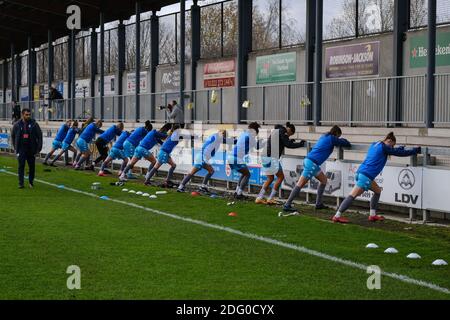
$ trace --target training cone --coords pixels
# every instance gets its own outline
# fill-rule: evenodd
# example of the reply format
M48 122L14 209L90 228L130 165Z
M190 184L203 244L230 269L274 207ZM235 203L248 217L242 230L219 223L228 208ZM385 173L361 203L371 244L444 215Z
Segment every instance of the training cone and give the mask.
M439 259L437 260L436 260L431 264L434 266L447 266L448 264L445 260Z
M232 212L228 214L228 216L233 217L237 217L237 213L233 212Z
M63 189L66 187L63 185L59 185L58 187L59 189Z
M137 192L136 191L136 195L143 195L143 192L139 192L141 191Z
M235 202L231 202L226 204L228 205L226 206L231 206L235 204Z
M385 250L384 253L391 254L397 254L398 252L398 250L394 248L389 248Z
M369 249L377 249L380 247L374 243L371 243L367 245L366 248Z
M129 192L129 190L127 189L122 189L122 192Z
M419 254L415 253L412 253L408 255L407 258L410 259L421 259L421 256Z
M151 194L145 193L141 195L144 197L149 197L150 195Z
M167 194L167 191L158 191L154 194L159 195L163 195Z
M129 193L131 194L135 194L137 192L133 190L130 190Z
M152 199L157 199L157 196L155 195L150 195L149 198Z
M105 196L101 196L100 199L103 200L109 200L109 197Z
M198 192L193 192L192 191L191 196L196 197L200 196L200 193Z

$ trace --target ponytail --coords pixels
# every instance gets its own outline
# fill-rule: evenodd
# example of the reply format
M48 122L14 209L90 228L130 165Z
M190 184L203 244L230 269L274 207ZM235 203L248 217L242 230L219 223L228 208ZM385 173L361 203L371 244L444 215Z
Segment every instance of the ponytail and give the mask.
M340 137L342 135L342 131L340 127L336 125L332 127L328 134L338 137Z
M392 142L396 142L396 138L394 134L394 132L390 132L385 138L384 141L389 140L394 141Z

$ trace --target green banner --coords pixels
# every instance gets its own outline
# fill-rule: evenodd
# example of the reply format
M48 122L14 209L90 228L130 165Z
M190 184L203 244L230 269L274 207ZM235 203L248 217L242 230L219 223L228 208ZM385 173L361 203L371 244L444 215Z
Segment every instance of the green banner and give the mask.
M410 68L423 68L427 67L428 45L428 40L427 36L418 36L414 37L411 37L410 44ZM436 42L436 66L450 66L450 32L442 33L437 33Z
M296 73L297 69L296 58L296 52L290 52L275 55L261 56L256 58L256 84L262 84L282 82L287 82L296 81Z

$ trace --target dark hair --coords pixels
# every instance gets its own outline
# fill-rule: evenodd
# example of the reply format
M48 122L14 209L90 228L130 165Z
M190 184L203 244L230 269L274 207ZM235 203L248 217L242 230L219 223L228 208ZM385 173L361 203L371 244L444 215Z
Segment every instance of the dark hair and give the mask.
M151 120L147 120L145 123L145 128L150 131L154 128L153 127L150 121Z
M261 128L260 124L257 123L257 122L253 122L249 124L248 128L251 129L255 130L257 134L258 132L259 134L259 129Z
M390 132L385 138L384 141L389 140L394 141L392 142L396 142L396 138L394 134L394 132Z
M181 125L179 124L173 124L172 127L172 131L174 131L181 128Z
M22 109L21 114L22 112L22 115L26 113L26 112L30 112L31 114L31 110L27 108L23 108L25 109Z
M78 128L78 120L73 120L72 125L72 127L74 127Z
M164 124L162 127L161 127L159 131L162 132L167 132L172 128L173 124L169 123Z
M294 125L289 122L286 123L286 128L292 130L290 131L294 134L296 131L296 129Z
M173 106L177 105L177 101L175 100L172 101L172 106Z
M329 134L337 137L342 135L342 131L340 127L336 125L335 125L330 129Z

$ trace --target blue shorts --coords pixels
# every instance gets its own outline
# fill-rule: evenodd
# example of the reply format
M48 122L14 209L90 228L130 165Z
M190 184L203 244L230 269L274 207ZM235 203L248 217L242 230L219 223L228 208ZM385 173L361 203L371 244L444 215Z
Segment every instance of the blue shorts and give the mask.
M268 157L262 157L262 172L265 176L274 175L283 170L280 160L276 158Z
M369 191L373 180L372 180L363 174L359 173L355 174L356 186L364 190L365 191Z
M62 147L62 142L57 140L53 140L52 147L53 149L58 150L56 149L61 149Z
M134 157L139 159L139 160L143 158L148 158L150 155L151 154L150 151L143 147L139 146L135 149L134 155L133 155Z
M170 158L170 154L162 150L160 150L158 155L157 160L160 164L164 164L168 163Z
M231 169L232 170L236 171L240 171L244 169L248 169L247 165L243 160L239 161L235 156L229 156L228 159L228 163Z
M316 164L311 160L307 158L305 158L303 164L304 164L304 168L302 174L302 176L310 180L315 177L319 174L321 170L320 166Z
M89 151L89 147L87 142L83 139L82 138L78 138L77 142L76 143L77 148L82 152L84 153L85 152Z
M124 152L126 157L129 158L133 157L136 147L131 143L129 141L125 141L123 145Z
M210 166L209 160L205 159L201 153L198 153L195 158L194 164L194 168L198 169L199 170L208 166Z
M72 144L66 144L68 143L64 142L62 144L62 150L64 151L68 151L71 145Z
M122 160L126 158L123 150L122 150L112 147L109 153L109 157L113 159L114 160L118 159Z

